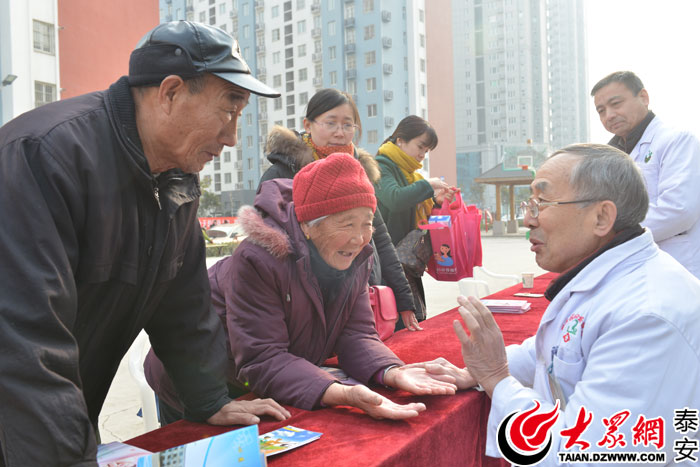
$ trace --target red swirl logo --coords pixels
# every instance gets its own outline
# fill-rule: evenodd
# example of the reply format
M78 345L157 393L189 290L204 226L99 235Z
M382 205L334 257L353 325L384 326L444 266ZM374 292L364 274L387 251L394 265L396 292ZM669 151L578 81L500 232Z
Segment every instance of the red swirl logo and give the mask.
M552 443L551 429L559 417L559 404L558 400L552 411L539 414L537 412L541 406L538 400L533 400L535 406L525 411L515 411L508 415L500 424L498 428L498 447L504 458L510 463L524 466L535 465L544 459L550 451Z

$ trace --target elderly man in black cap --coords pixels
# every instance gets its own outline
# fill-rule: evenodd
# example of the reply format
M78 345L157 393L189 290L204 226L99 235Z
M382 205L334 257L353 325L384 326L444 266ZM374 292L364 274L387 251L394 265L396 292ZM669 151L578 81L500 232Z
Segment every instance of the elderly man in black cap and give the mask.
M18 117L0 128L0 218L4 219L0 236L0 466L95 465L97 419L104 400L120 361L140 331L145 328L156 354L163 361L185 405L186 418L218 424L251 424L265 414L284 420L290 414L273 401L232 402L225 383L226 340L216 314L211 313L204 244L196 215L200 192L197 173L225 147L235 145L238 118L251 93L274 98L280 94L255 79L242 58L236 41L222 30L185 21L162 24L147 33L131 55L129 74L106 90L43 106Z

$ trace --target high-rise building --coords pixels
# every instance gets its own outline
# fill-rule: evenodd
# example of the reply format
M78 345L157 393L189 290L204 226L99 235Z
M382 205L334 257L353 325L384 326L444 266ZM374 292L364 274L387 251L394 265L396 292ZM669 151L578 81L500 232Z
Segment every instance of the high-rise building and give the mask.
M301 131L307 102L319 88L332 87L346 91L353 96L361 116L362 134L354 143L373 153L403 117L413 113L427 118L427 94L425 38L425 0L409 0L402 2L370 0L186 0L193 8L193 20L217 26L229 32L238 40L244 57L256 77L282 93L281 98L271 99L252 96L240 119L238 141L236 148L225 148L220 157L207 164L201 175L203 180L210 179L209 190L221 195L222 208L220 214L233 215L242 204L252 204L261 174L270 166L263 154L267 133L276 124ZM161 0L161 21L165 21L164 12L175 16L177 0L173 0L170 11L166 0Z
M551 148L588 140L585 40L582 0L451 0L454 94L455 110L457 181L471 201L493 208L495 194L492 187L482 188L472 182L474 178L502 163L507 154L550 152ZM514 162L504 169L517 169L517 164L526 163L531 159L524 155L521 162L516 156L505 160ZM441 102L430 100L434 115ZM439 75L436 82L430 77L429 86L441 86Z
M96 2L89 0L56 1L52 0L0 0L0 78L2 82L0 89L0 125L18 115L46 103L106 88L121 76L127 74L129 55L143 34L158 24L157 0L126 0L119 2Z

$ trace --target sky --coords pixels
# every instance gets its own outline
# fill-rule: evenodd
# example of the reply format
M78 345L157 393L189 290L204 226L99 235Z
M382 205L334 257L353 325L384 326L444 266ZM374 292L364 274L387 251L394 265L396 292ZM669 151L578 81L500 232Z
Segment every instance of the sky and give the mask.
M650 96L650 108L659 117L677 127L690 130L700 137L700 0L584 0L586 11L586 26L588 51L588 92L597 81L613 71L628 70L635 72L641 79ZM612 135L601 126L590 97L589 113L590 117L589 132L591 142L607 142Z

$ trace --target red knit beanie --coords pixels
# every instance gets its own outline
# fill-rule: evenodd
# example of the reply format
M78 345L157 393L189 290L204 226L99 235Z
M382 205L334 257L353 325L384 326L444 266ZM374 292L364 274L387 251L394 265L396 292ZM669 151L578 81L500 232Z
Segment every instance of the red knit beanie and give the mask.
M363 206L371 208L374 213L376 209L376 199L374 189L359 161L350 155L343 153L334 153L323 159L310 163L299 171L294 178L293 185L293 198L296 216L299 222L306 222L317 218Z

